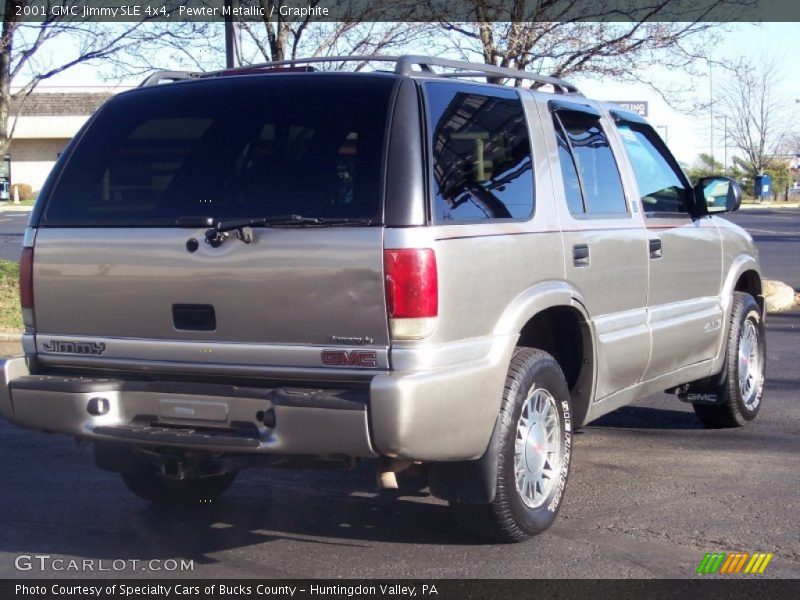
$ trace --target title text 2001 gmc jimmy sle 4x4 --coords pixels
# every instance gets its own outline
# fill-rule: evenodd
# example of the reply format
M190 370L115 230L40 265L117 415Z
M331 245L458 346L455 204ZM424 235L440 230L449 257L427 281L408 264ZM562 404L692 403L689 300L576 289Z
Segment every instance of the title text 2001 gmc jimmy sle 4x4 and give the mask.
M716 176L691 185L660 138L642 118L613 105L590 101L564 80L431 57L360 57L390 63L391 70L351 73L310 68L353 58L285 62L205 74L164 72L106 102L64 152L38 199L25 236L21 264L25 356L3 363L0 410L9 421L30 429L69 434L94 443L97 465L120 474L131 491L152 502L190 502L219 496L243 467L353 464L356 459L377 458L380 482L395 485L394 472L413 462L426 471L431 494L450 502L457 521L476 536L517 542L550 526L563 499L575 428L646 395L669 389L691 404L706 427L742 426L759 412L765 363L764 306L756 248L746 232L714 214L739 207L741 190L734 181ZM490 81L516 78L531 85L516 87L474 81L478 75Z

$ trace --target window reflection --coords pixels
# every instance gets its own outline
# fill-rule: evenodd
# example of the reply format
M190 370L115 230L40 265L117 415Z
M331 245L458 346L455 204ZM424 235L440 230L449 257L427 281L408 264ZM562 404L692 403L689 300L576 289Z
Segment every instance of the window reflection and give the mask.
M427 84L427 91L433 160L434 190L434 222L520 218L531 216L534 204L534 194L530 146L524 112L516 92L504 90L492 91L492 95L468 92L450 84Z

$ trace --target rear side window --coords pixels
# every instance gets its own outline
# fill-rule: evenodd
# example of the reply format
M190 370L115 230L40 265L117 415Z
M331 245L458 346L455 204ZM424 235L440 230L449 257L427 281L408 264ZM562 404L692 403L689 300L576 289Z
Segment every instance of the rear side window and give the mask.
M434 223L441 224L507 219L522 219L530 217L534 210L534 186L529 135L521 101L517 92L445 83L429 83L425 85L432 166L432 214Z
M572 215L611 215L615 216L628 214L621 178L615 159L607 138L597 118L592 115L569 111L554 112L554 125L558 140L559 156L568 207Z
M134 92L112 100L96 117L64 169L44 214L43 224L81 226L145 226L172 225L195 219L243 219L294 214L311 217L380 219L381 209L381 183L387 115L395 78L330 75L263 75L235 77L167 86Z
M580 214L585 212L584 203L581 187L580 178L572 154L568 139L558 122L555 122L557 138L558 150L567 205L571 214Z

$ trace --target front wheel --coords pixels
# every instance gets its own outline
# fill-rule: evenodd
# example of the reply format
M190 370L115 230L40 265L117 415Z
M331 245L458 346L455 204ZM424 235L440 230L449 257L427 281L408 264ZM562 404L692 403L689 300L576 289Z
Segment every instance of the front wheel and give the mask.
M710 428L724 428L739 427L754 419L758 413L761 405L766 357L765 342L765 330L760 307L751 295L735 291L733 299L724 371L724 375L719 384L703 391L711 392L716 403L712 404L693 404L694 410L705 427Z
M450 503L458 524L469 533L484 538L506 542L519 542L545 530L554 522L561 504L570 466L572 431L569 389L561 369L552 356L541 350L518 347L511 361L498 423L496 495L491 504Z

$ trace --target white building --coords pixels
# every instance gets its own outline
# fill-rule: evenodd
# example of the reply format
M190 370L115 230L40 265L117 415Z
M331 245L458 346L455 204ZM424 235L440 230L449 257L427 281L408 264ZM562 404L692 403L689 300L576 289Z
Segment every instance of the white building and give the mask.
M11 184L29 184L36 193L40 190L54 163L69 141L92 114L105 100L111 96L111 92L83 91L41 91L12 103L9 126L13 128L13 135L9 151Z

